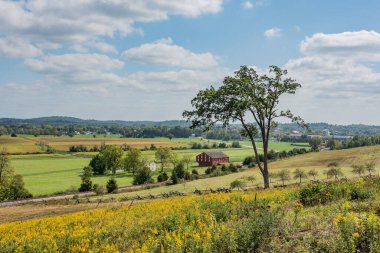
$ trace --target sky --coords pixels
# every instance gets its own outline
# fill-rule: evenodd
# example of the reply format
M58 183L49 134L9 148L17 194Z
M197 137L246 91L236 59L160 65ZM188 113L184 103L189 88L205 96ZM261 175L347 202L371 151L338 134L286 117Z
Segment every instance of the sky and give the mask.
M25 118L48 116L72 116L85 119L114 120L151 120L156 121L182 119L182 112L191 108L191 100L199 90L211 86L220 86L224 77L230 75L242 65L252 66L262 73L272 64L288 70L288 76L297 80L302 86L295 95L287 95L281 98L280 109L289 109L309 122L325 122L337 124L349 124L356 123L380 125L380 0L318 0L183 0L179 1L165 0L46 0L12 1L0 0L0 117Z

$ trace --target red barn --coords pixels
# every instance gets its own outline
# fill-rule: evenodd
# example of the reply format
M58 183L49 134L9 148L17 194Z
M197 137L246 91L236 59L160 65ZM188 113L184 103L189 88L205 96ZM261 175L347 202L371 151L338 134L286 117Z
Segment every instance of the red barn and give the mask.
M210 151L208 152L204 152L196 156L196 161L198 162L199 166L209 166L216 165L224 163L229 163L229 158L225 153L218 151Z

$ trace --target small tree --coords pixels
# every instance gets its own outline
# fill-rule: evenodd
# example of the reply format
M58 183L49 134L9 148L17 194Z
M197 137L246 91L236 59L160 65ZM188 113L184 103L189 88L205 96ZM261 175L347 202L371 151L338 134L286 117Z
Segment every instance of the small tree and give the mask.
M247 179L247 181L251 182L252 185L255 180L256 182L256 177L254 176L249 176L245 179Z
M173 182L174 185L178 180L179 179L183 179L185 175L184 164L182 163L180 163L176 165L172 172L172 174L171 178Z
M106 170L111 171L114 175L116 172L116 170L120 168L122 163L123 150L119 147L115 146L105 146L105 147L101 149L100 153L99 153L105 164Z
M307 175L305 171L298 168L293 172L294 176L294 179L299 179L299 183L301 184L302 182L302 178L307 178Z
M90 191L93 189L93 185L92 182L91 177L93 174L93 172L92 167L88 166L85 166L82 171L82 173L81 178L82 182L78 190L79 192L83 192Z
M375 172L376 168L374 167L376 167L375 163L371 162L369 163L368 163L365 165L366 169L367 170L370 177L371 177L373 172Z
M193 160L192 156L190 155L185 155L184 157L183 155L182 161L186 166L186 171L190 170L189 169L189 164L191 164Z
M157 177L157 181L159 182L163 182L168 180L169 178L166 172L164 172L158 175L160 176Z
M132 148L128 150L126 156L124 160L124 169L130 172L134 175L136 170L144 166L145 166L144 162L142 158L142 155L140 150L135 148Z
M168 159L171 164L172 164L173 168L174 169L181 161L180 157L178 156L179 155L173 152L171 152L169 157Z
M159 147L155 153L155 157L157 161L158 160L161 165L161 172L165 171L164 170L164 168L168 161L171 155L172 151L168 148Z
M314 181L316 180L316 176L318 176L318 171L314 170L316 169L311 169L310 171L309 169L308 175L312 177L313 177Z
M335 180L337 180L339 176L343 176L343 173L337 162L333 162L329 164L328 167L329 168L326 172L327 177L329 178L334 177Z
M113 193L117 192L118 188L117 182L115 178L111 177L113 178L111 178L108 180L106 185L107 193Z
M311 147L313 151L319 151L319 149L322 143L322 138L318 136L314 136L316 137L312 137L309 142L309 144Z
M151 174L151 170L146 166L144 166L138 169L136 174L134 177L133 184L135 185L139 185L147 183L153 183L154 181Z
M96 154L91 160L89 165L93 168L93 173L97 175L104 175L106 171L106 165L104 159L103 160L100 154Z
M288 181L290 178L290 171L286 169L284 169L280 170L277 174L276 172L276 177L280 179L282 182L282 186L285 186L285 181Z
M364 174L366 169L365 166L361 165L354 164L350 167L352 167L352 172L355 174L359 175L360 177Z
M232 181L230 184L230 188L233 189L243 189L245 186L245 182L241 180L237 180L239 179Z

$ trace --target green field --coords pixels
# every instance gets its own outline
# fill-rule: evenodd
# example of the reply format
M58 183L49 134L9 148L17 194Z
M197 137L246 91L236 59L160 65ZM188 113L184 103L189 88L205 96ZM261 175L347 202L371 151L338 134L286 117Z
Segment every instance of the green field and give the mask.
M77 188L80 184L80 179L79 174L82 168L88 164L91 158L95 153L88 152L84 153L74 153L62 152L58 154L35 154L11 155L11 161L17 173L22 174L27 189L35 196L51 194L65 191L71 188ZM1 148L5 147L7 150L18 153L34 152L39 149L35 144L36 141L45 141L58 150L64 151L71 145L78 145L82 144L91 146L95 143L101 144L103 141L107 144L112 145L121 145L125 143L129 145L140 147L149 146L152 142L157 146L190 146L193 142L206 143L210 145L214 142L218 143L222 141L204 140L197 138L178 138L170 140L166 138L139 139L135 138L118 138L115 136L104 138L92 138L88 136L68 137L40 137L24 136L15 138L2 136L0 139ZM249 141L241 141L242 148L232 149L217 149L226 153L230 157L230 161L236 163L241 163L246 156L254 155ZM200 168L196 166L195 159L196 155L207 150L197 150L188 149L184 150L174 150L179 156L190 155L195 158L191 169L197 168L202 174L206 168ZM276 142L270 142L270 148L278 151L285 150L290 150L294 148L301 148L297 144ZM126 186L131 184L132 180L132 175L126 172L116 174L116 176L119 186ZM110 176L99 176L93 178L93 182L99 184L104 185ZM155 161L154 157L155 151L142 151L148 161ZM302 147L307 147L306 145L302 144Z

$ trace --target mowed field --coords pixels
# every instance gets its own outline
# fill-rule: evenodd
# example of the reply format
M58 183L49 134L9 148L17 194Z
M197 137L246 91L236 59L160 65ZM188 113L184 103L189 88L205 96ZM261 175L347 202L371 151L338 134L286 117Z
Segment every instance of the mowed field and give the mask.
M119 138L115 136L104 138L88 136L70 137L44 137L24 136L16 137L0 136L0 148L5 148L10 153L25 153L22 155L11 155L11 162L17 173L22 174L27 189L35 196L52 194L59 192L63 192L69 189L77 188L80 184L80 173L82 168L87 165L91 159L96 153L91 152L81 153L70 153L66 152L71 145L85 145L89 147L96 145L100 146L103 142L107 145L121 145L126 144L138 148L150 147L151 143L159 147L189 147L194 142L211 145L214 142L218 143L222 141L208 140L202 140L199 138L177 138L170 140L167 138L152 138L148 139L126 138ZM232 149L218 149L218 151L222 151L229 155L231 162L237 163L241 163L246 156L254 155L249 141L241 141L242 148ZM294 148L307 147L307 144L295 144L291 143L271 142L270 148L278 151L285 150L290 150ZM24 154L30 152L41 152L36 143L40 141L47 142L50 146L62 152L55 154ZM196 150L189 149L185 150L174 150L180 156L190 155L194 158L194 162L191 169L196 168L200 173L204 172L205 168L197 167L195 162L195 156L200 153L207 150ZM126 172L118 172L116 176L119 186L126 186L131 185L133 178L131 174ZM105 185L110 176L98 176L93 178L93 182L98 184ZM155 161L155 151L142 151L148 161Z
M22 155L11 155L11 162L17 172L23 176L26 187L30 192L36 196L61 192L73 187L78 188L80 184L80 172L83 167L89 164L91 157L96 153L78 153L76 154L44 154ZM241 162L247 156L252 154L252 150L248 148L243 148L239 149L217 149L224 152L230 156L232 162ZM174 150L179 156L190 155L194 157L194 162L191 168L197 168L201 174L206 169L203 167L197 167L195 161L195 156L204 150ZM119 186L124 186L131 185L133 178L131 174L126 172L118 172L116 178ZM93 183L105 185L110 176L97 176L93 178ZM143 151L143 155L150 161L154 161L154 155L155 151Z

